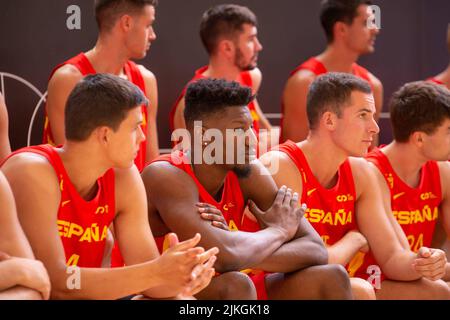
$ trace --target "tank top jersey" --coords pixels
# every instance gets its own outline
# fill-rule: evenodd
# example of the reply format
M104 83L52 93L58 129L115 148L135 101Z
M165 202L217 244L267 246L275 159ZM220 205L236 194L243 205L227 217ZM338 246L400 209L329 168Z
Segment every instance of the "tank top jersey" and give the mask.
M211 196L196 177L193 171L189 161L185 154L181 151L176 151L171 154L161 156L152 162L164 161L169 163L188 174L196 184L199 195L199 201L213 205L221 211L228 225L231 232L234 231L257 232L260 228L258 223L250 219L244 214L245 204L238 178L233 172L229 172L225 180L222 193L222 199L218 201ZM252 280L255 284L257 291L258 299L262 300L267 299L267 293L265 292L264 279L265 272L260 270L247 269L240 271L249 275ZM168 248L168 243L165 236L156 238L156 242L161 253Z
M80 53L80 54L57 66L52 72L50 78L51 79L56 71L63 66L69 64L75 66L80 72L84 76L97 73L84 53ZM146 94L144 79L137 65L133 61L128 61L124 67L124 72L130 81L141 89L144 94ZM46 110L45 114L45 118L43 138L43 143L48 144L55 145L50 122ZM135 163L140 172L142 171L146 163L146 141L142 141L140 148L136 158ZM141 127L145 135L147 135L148 112L146 106L142 105L141 110L142 108L143 123Z
M305 217L311 224L321 237L325 245L329 246L334 244L344 237L346 233L353 230L357 230L357 226L355 212L355 204L356 194L352 172L348 159L341 165L338 171L338 180L335 186L329 189L324 188L318 181L312 172L303 152L294 142L289 140L284 143L272 149L283 152L289 156L298 169L301 176L303 188L301 198L301 203L307 204L307 209L305 213ZM362 254L358 253L346 267L350 276L352 276L362 263Z
M300 65L290 73L289 79L301 70L309 70L317 76L327 73L329 71L325 68L324 64L314 57L312 57ZM373 90L373 85L370 79L369 75L369 71L356 63L352 64L352 74L366 81L370 84ZM280 124L281 132L283 132L284 112L284 105L283 102L281 108L282 112L282 116ZM280 135L280 144L286 140Z
M441 185L438 164L434 161L429 161L422 166L420 181L417 188L413 188L404 183L395 172L386 156L379 148L375 149L366 156L367 160L373 163L380 171L389 187L392 212L407 237L411 250L417 252L421 246L431 247L432 238L439 213L439 206L442 200ZM378 265L373 255L369 252L365 257L363 266L357 271L357 276L365 279L368 276L367 269L370 265Z
M259 118L255 105L254 100L247 106L250 112L253 120L253 129L257 137L260 129ZM179 102L184 98L186 92L187 84L177 99L170 113L169 118L171 131L175 131L175 127L174 120L175 116ZM241 85L246 86L252 88L253 86L253 82L249 71L245 71L240 73L240 77L238 81ZM208 68L208 66L204 66L196 71L194 76L188 84L196 81L197 80L206 78L204 75Z
M72 183L65 169L62 161L56 148L49 145L41 145L21 149L16 151L9 156L1 165L8 159L20 153L34 153L46 158L54 170L57 176L61 193L61 198L57 215L57 225L55 225L59 233L64 249L67 265L88 268L101 268L102 262L108 229L114 218L115 214L115 177L113 169L108 170L104 175L97 180L98 190L94 198L90 201L86 201L81 197Z

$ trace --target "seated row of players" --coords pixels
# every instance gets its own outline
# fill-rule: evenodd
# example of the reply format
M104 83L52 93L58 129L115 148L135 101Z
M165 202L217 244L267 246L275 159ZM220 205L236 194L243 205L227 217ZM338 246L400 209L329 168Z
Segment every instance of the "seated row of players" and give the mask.
M449 286L441 279L448 279L448 265L443 250L428 248L433 227L440 214L448 222L449 177L450 171L448 160L450 152L450 91L434 84L421 82L404 85L394 96L390 105L395 137L395 142L368 155L374 166L362 159L379 129L374 119L375 107L370 85L354 76L342 73L330 73L315 80L308 95L307 109L311 132L306 140L297 144L289 141L256 160L255 137L251 127L252 120L247 104L254 98L250 88L225 80L201 79L189 85L186 92L185 122L191 137L192 149L159 158L146 167L141 176L132 161L145 137L140 126L142 119L141 107L146 101L142 92L128 81L112 75L100 74L88 76L78 83L68 99L65 121L66 141L61 149L45 145L22 149L13 153L1 166L15 197L19 219L36 257L44 263L52 284L51 297L56 298L114 299L140 293L149 298L185 298L193 296L202 299L351 299L389 298L446 299L450 297ZM108 229L112 224L126 266L115 268L102 268ZM231 131L236 148L208 140L208 131L211 127L225 135ZM375 274L381 282L375 294L367 279L367 270L358 270L370 265L381 270L383 274ZM78 266L80 287L68 287L68 266ZM344 267L364 247L370 247L370 254L349 265L350 280ZM204 163L213 143L223 158L211 164ZM154 237L166 236L164 252L159 255ZM247 202L253 215L243 214ZM194 144L199 135L202 139L200 146ZM306 213L300 202L307 205Z

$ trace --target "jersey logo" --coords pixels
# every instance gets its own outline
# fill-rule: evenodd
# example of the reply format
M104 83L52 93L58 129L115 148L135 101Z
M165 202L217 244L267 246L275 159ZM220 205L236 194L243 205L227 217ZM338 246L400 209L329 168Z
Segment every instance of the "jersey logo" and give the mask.
M396 194L393 196L393 200L396 200L405 194L405 192L401 192L401 193Z
M426 201L424 200L435 199L438 197L431 192L425 192L420 195L420 199Z
M351 195L349 194L347 195L338 195L336 198L337 202L344 202L353 201L354 199L355 198Z
M312 189L308 191L307 190L307 195L308 197L312 195L317 189L318 188L313 188L315 189Z
M223 210L227 211L235 206L234 205L234 204L230 202L231 203L228 203L224 205L223 206Z
M71 200L66 201L62 202L61 207L63 208L71 202Z

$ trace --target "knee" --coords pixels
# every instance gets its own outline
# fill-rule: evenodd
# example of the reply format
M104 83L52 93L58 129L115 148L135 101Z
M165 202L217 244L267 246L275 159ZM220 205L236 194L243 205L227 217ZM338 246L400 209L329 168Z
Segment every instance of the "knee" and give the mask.
M372 285L368 282L360 278L351 278L350 280L352 292L355 300L376 300L376 296L375 291Z
M436 300L446 300L450 299L450 288L448 284L445 281L441 280L436 280L438 281L434 281L430 282L432 283L430 292L432 296L431 295L431 299Z
M222 287L221 293L220 295L222 300L256 300L257 296L255 287L252 281L249 276L241 272L229 272L223 275L223 280L224 284Z
M347 272L343 266L335 264L327 264L319 267L318 272L316 279L320 279L320 293L323 299L351 299L352 296L351 291L350 281Z

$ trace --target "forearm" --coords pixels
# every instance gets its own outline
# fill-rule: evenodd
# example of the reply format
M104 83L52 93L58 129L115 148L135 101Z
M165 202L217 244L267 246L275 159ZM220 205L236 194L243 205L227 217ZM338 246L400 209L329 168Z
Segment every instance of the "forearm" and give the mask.
M343 238L331 246L327 246L328 258L328 264L339 264L345 266L348 264L355 255L361 249L363 245L358 240L353 237L351 233L347 233Z
M414 261L417 257L415 253L411 251L407 250L400 250L388 260L380 265L383 271L389 279L401 281L411 281L416 280L421 278L421 275L414 269L413 264Z
M260 263L272 254L287 240L285 235L279 230L272 228L267 228L254 233L240 232L232 232L226 231L228 238L228 242L214 245L219 247L219 252L218 259L215 265L216 270L221 273L232 271L236 271L251 268Z
M156 125L149 127L149 134L147 137L147 143L146 162L148 163L150 162L159 156L159 148L158 135ZM151 124L152 123L147 124L150 126Z
M42 300L42 296L39 292L29 288L19 286L15 286L6 290L0 291L0 300Z
M53 281L52 299L74 299L113 300L134 294L143 292L151 288L160 286L162 284L154 267L154 261L120 268L81 268L73 273L65 273L57 277L56 283Z
M269 272L279 272L286 273L295 271L315 265L322 265L327 264L328 259L326 250L322 243L316 242L307 237L301 237L283 245L271 255L259 264L255 266L256 269L260 269Z

